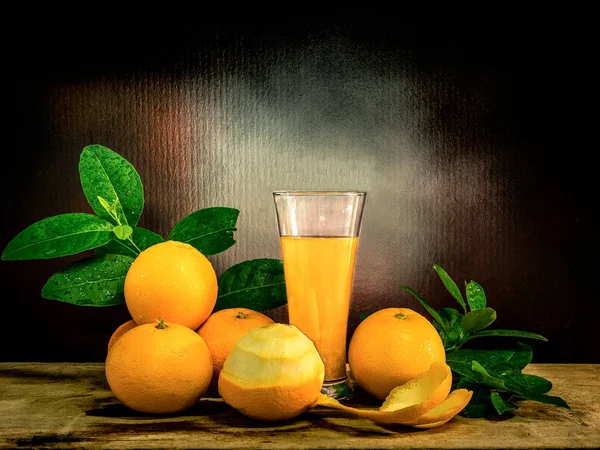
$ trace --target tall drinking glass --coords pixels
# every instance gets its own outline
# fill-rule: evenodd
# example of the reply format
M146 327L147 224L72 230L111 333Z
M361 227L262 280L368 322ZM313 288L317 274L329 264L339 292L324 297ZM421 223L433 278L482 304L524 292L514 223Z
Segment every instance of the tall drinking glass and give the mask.
M273 193L277 216L287 293L289 321L313 341L323 361L325 369L325 378L322 392L337 399L349 399L354 392L346 371L346 357L347 329L356 255L366 193L354 191L278 191Z

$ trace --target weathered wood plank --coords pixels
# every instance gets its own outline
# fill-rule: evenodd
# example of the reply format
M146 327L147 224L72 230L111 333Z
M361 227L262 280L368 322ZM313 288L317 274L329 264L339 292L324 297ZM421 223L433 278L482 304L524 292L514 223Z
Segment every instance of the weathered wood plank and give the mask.
M335 411L314 410L286 423L264 424L249 420L230 408L217 397L204 398L191 410L175 416L163 417L146 416L132 412L118 402L107 387L102 363L0 363L0 447L86 448L128 449L139 448L212 448L223 449L246 448L288 449L311 448L445 448L450 449L483 448L600 448L600 365L530 364L524 372L542 376L553 382L553 394L563 397L571 406L570 410L533 402L521 402L516 414L501 420L455 418L443 427L430 430L417 430L400 427L385 427ZM360 391L352 402L353 406L374 407L379 403Z

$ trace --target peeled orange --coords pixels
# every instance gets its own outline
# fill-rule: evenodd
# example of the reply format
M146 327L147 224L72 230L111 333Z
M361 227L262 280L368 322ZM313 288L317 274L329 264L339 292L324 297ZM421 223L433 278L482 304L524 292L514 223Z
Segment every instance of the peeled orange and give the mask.
M308 338L293 325L275 323L252 329L239 339L226 359L218 380L218 391L225 402L248 417L263 421L280 421L293 418L308 410L319 397L324 378L324 365L312 341Z

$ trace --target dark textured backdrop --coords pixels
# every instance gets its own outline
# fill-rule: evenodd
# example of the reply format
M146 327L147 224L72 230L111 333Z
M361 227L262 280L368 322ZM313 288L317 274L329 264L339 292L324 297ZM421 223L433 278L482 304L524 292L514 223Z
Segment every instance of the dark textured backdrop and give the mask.
M527 330L545 335L550 342L532 342L536 362L600 362L595 350L598 294L597 192L592 158L598 143L587 139L586 111L593 90L590 81L591 33L561 15L524 17L490 9L475 19L416 24L387 20L348 24L211 25L181 21L155 24L48 22L12 33L4 60L6 98L4 134L2 248L22 229L41 218L68 212L91 212L79 184L77 168L80 152L87 144L102 144L118 152L135 166L144 182L146 202L140 225L166 236L173 225L192 211L213 205L240 208L236 246L211 259L218 273L245 259L280 256L271 191L281 189L358 189L368 191L350 320L350 334L358 322L359 313L390 306L403 306L426 312L400 285L411 286L437 308L456 305L431 267L438 262L459 284L472 279L484 286L489 304L499 312L495 327ZM83 308L44 299L39 294L45 280L75 257L57 260L1 262L4 343L1 361L54 360L102 361L111 332L129 317L125 307ZM268 313L281 322L288 320L284 307Z

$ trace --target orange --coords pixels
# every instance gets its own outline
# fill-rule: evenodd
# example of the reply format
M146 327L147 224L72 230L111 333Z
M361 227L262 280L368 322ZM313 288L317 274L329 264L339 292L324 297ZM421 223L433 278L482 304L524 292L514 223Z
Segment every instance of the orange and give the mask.
M348 359L350 370L358 385L382 401L396 387L402 385L426 372L434 362L447 362L443 343L437 331L429 320L420 314L408 308L386 308L373 313L360 323L351 337L348 352Z
M218 386L218 378L225 360L235 345L238 339L242 337L245 333L254 328L274 323L271 318L259 312L245 308L231 308L218 311L210 315L197 331L200 336L205 340L211 354L213 365L213 375L209 389L216 390Z
M137 324L134 320L130 320L122 324L114 331L109 340L108 345L108 349L106 350L110 350L110 349L116 340L121 337L124 333L137 326Z
M130 267L125 278L124 293L127 307L134 321L139 324L154 323L160 317L166 322L181 324L195 330L208 318L216 303L218 288L216 273L210 261L197 249L186 243L175 241L165 241L147 248L138 255Z
M116 341L109 351L105 363L105 373L111 391L119 401L129 408L142 413L159 414L167 414L180 412L194 406L206 392L212 375L212 362L209 350L203 339L194 331L182 325L169 323L159 320L158 323L140 325L126 332Z
M316 401L319 396L324 378L324 365L312 341L292 325L275 323L252 329L239 339L226 359L218 380L218 391L225 402L248 417L263 421L283 421L297 416L308 410Z

